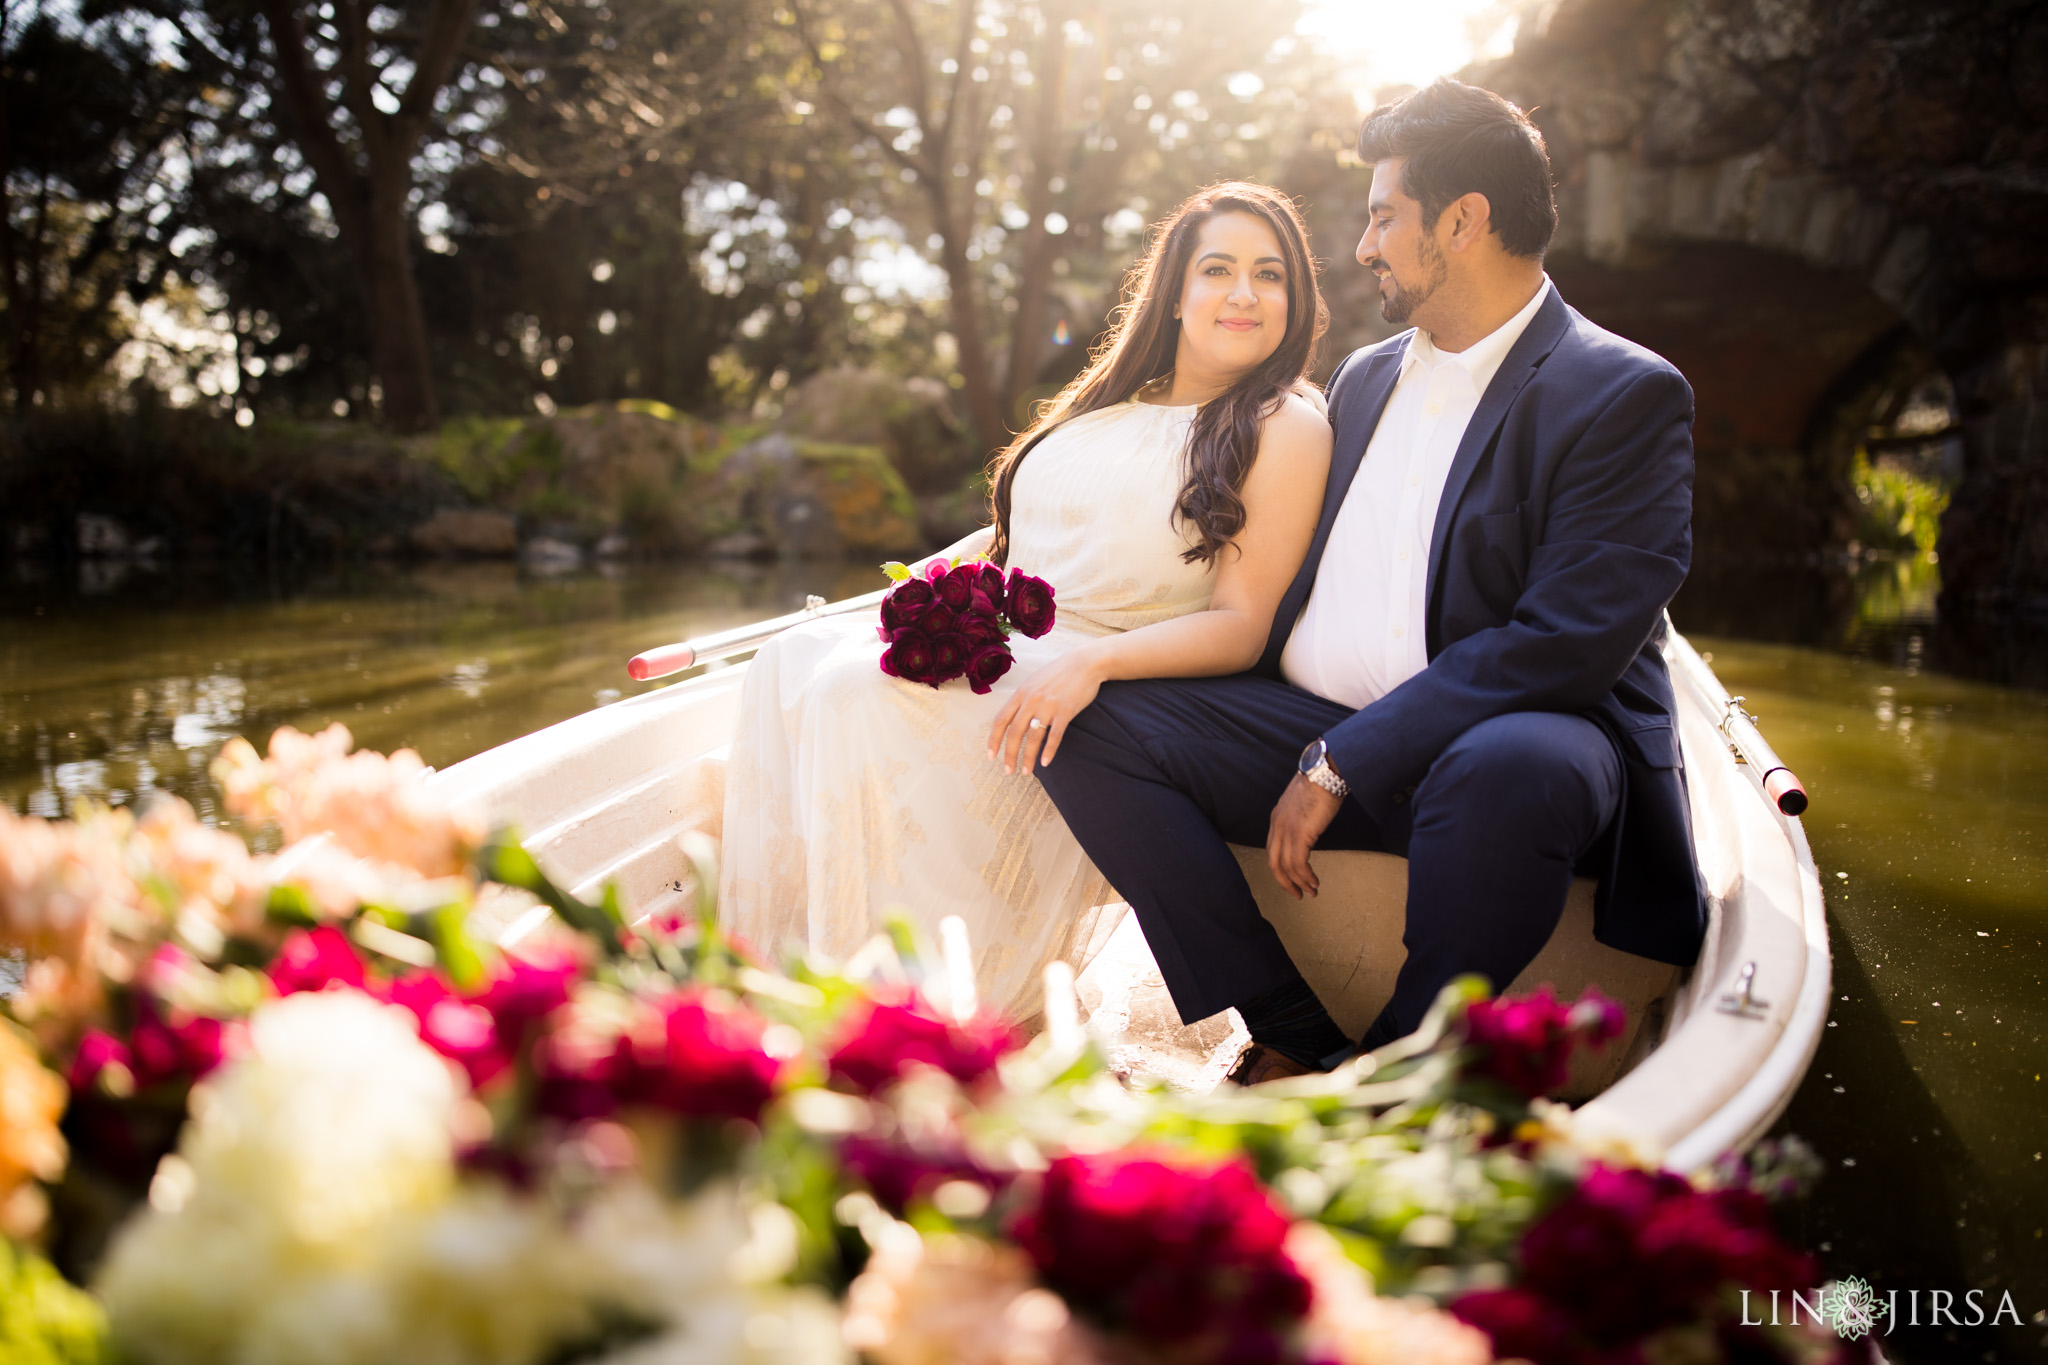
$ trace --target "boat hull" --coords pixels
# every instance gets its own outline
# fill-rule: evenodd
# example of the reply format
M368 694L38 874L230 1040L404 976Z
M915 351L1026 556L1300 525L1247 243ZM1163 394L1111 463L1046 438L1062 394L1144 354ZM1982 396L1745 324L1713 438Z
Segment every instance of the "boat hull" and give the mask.
M1510 991L1549 985L1568 996L1595 985L1629 1007L1628 1036L1574 1073L1571 1092L1594 1097L1581 1110L1588 1119L1656 1151L1679 1170L1699 1167L1759 1137L1788 1102L1818 1043L1828 996L1828 948L1818 878L1799 822L1777 810L1716 728L1728 700L1706 664L1675 631L1666 652L1674 672L1696 841L1710 896L1710 926L1700 961L1686 972L1609 948L1592 939L1592 883L1575 882L1558 930ZM685 908L695 892L680 841L690 832L719 836L726 747L735 728L745 664L731 666L567 720L455 765L435 777L443 790L515 825L553 878L586 896L612 880L639 914ZM1238 849L1239 860L1267 918L1346 1032L1360 1034L1390 995L1401 961L1406 861L1382 853L1326 852L1315 855L1322 894L1297 903L1273 881L1261 850ZM1217 1084L1244 1036L1233 1014L1183 1027L1131 916L1106 915L1080 981L1083 1006L1118 1066L1193 1088ZM1720 1007L1746 963L1753 963L1752 1008L1730 1013Z

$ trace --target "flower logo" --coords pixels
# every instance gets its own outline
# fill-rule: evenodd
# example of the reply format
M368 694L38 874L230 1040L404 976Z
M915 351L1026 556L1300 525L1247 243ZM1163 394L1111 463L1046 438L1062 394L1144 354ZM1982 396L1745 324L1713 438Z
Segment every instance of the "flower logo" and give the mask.
M1840 1337L1852 1340L1859 1339L1875 1327L1879 1306L1878 1294L1869 1283L1860 1277L1850 1277L1832 1286L1834 1292L1828 1296L1827 1321Z

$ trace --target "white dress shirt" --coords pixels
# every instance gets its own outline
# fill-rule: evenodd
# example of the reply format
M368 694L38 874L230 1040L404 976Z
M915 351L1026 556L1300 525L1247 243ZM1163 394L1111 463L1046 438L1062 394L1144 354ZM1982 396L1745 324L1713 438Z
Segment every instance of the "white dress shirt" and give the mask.
M1529 302L1498 329L1460 353L1444 353L1419 329L1410 343L1392 393L1336 517L1307 602L1282 652L1281 669L1290 683L1355 710L1365 707L1426 667L1426 590L1435 518L1453 458L1486 387L1553 287L1547 277Z

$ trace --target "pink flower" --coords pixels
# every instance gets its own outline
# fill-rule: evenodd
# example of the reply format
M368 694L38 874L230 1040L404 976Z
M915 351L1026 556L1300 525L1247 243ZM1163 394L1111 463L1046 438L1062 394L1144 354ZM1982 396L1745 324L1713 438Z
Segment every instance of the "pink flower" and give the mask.
M80 1040L67 1073L68 1084L74 1093L84 1094L93 1090L103 1075L107 1075L110 1093L124 1094L133 1083L134 1064L129 1046L113 1035L98 1029L90 1029Z
M1040 638L1052 628L1056 616L1053 588L1043 580L1012 569L1006 589L1005 611L1011 624L1029 638Z
M1148 1341L1170 1343L1205 1337L1222 1343L1219 1354L1228 1359L1281 1359L1281 1338L1311 1307L1312 1287L1284 1250L1290 1222L1242 1161L1205 1166L1121 1153L1058 1157L1044 1176L1037 1202L1015 1221L1013 1237L1035 1263L1041 1279L1079 1312Z
M191 1081L201 1078L219 1066L229 1051L229 1027L222 1019L165 1007L144 993L136 996L137 1019L127 1044L130 1071L138 1089L168 1081Z
M832 1075L870 1096L896 1081L910 1065L925 1065L946 1072L962 1085L972 1085L991 1073L1000 1057L1021 1044L1015 1029L1006 1021L989 1015L960 1024L946 1023L913 1004L873 1002L850 1018L828 1060Z
M915 627L906 627L896 632L880 660L882 672L908 681L937 687L935 655L931 639Z
M971 690L977 694L987 694L992 690L993 684L1009 671L1014 661L1009 648L1001 642L980 646L968 658L965 671Z
M338 985L360 990L365 988L366 979L362 963L346 936L339 930L330 926L296 930L287 935L268 969L268 975L281 996L303 991L315 991Z
M417 971L395 980L385 989L383 998L412 1012L418 1022L421 1037L432 1049L463 1067L473 1088L479 1088L506 1070L512 1058L502 1043L494 1016L483 1005L463 999L437 971Z
M555 952L531 959L508 956L475 1001L491 1015L504 1046L516 1047L530 1029L568 1001L572 987L584 972L581 962L568 952Z
M843 1140L839 1155L846 1170L865 1183L882 1206L900 1217L915 1198L928 1197L938 1185L953 1179L969 1180L995 1190L1004 1179L984 1167L956 1143L940 1149L912 1145L904 1140L856 1134Z
M1582 1044L1601 1047L1622 1033L1626 1016L1621 1006L1590 987L1573 1006L1565 1006L1547 985L1531 995L1476 1002L1466 1009L1465 1024L1468 1041L1479 1051L1471 1073L1498 1081L1528 1099L1555 1091L1565 1083L1572 1053Z
M622 1098L693 1117L729 1117L755 1122L774 1093L782 1065L761 1047L766 1022L743 1004L700 989L674 995L661 1003L653 1016L618 1043L619 1087Z

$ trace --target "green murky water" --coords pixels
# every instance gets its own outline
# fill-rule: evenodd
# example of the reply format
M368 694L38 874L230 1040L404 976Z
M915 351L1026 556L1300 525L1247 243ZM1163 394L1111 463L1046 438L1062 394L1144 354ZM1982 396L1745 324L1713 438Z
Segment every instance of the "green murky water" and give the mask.
M2025 1326L1998 1331L1947 1323L1902 1332L1893 1354L1907 1360L2040 1359L2048 1345L2048 909L2048 654L2038 638L1944 627L1932 619L1933 576L1926 567L1877 565L1861 572L1699 571L1673 613L1806 782L1814 800L1806 823L1827 891L1836 955L1836 1002L1818 1059L1781 1127L1808 1137L1836 1165L1795 1221L1834 1275L1861 1275L1883 1289L1952 1291L2011 1292ZM361 571L277 585L132 573L126 582L0 576L0 798L17 810L56 815L81 796L129 802L156 788L214 808L205 766L227 736L344 721L367 747L412 746L442 765L635 690L622 665L639 648L794 609L810 591L840 597L880 584L871 566L782 566L756 571L665 568L535 579L498 564L408 571Z

